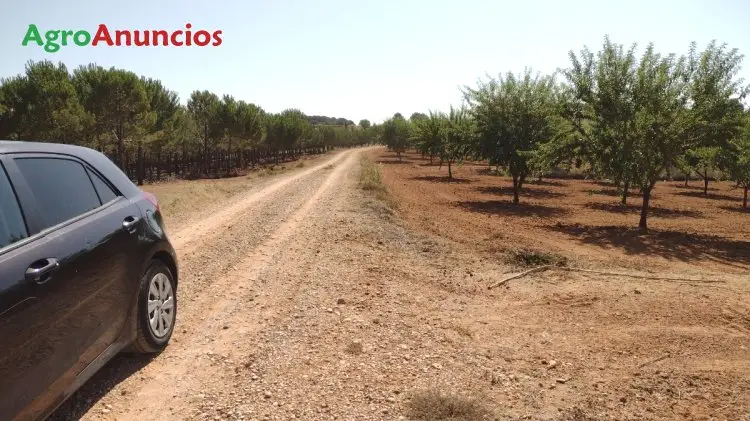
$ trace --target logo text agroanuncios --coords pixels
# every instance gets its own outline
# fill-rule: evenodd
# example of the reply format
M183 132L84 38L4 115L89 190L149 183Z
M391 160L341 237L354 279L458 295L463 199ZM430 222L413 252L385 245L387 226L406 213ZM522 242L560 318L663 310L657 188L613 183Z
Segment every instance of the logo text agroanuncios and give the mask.
M100 24L93 36L88 30L48 30L42 34L35 24L30 24L22 42L23 47L33 43L44 48L45 52L54 53L66 46L73 45L81 47L90 46L129 46L141 47L168 46L182 47L187 46L219 46L222 42L222 31L193 30L192 25L188 22L183 29L170 31L164 30L116 30L112 31L104 24Z

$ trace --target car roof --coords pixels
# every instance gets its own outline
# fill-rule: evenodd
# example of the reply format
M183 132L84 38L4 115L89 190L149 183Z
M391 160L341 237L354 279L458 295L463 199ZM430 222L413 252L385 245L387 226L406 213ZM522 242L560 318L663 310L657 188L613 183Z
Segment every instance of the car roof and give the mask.
M48 142L15 141L0 140L0 155L19 153L38 153L61 154L72 156L82 160L86 162L107 177L125 196L130 197L140 193L140 189L132 183L124 173L108 158L103 154L93 149L81 146Z
M85 147L73 145L57 143L47 142L17 141L5 140L0 140L0 154L11 153L35 152L68 154L75 155L83 154L86 155L90 154L91 149Z

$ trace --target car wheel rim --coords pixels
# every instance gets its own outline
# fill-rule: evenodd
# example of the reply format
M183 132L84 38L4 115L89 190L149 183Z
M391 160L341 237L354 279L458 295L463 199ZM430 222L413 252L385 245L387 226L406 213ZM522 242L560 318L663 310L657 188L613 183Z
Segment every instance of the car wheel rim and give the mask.
M147 313L150 329L153 335L159 338L165 337L171 330L174 322L175 314L175 300L170 280L164 273L158 273L150 281Z

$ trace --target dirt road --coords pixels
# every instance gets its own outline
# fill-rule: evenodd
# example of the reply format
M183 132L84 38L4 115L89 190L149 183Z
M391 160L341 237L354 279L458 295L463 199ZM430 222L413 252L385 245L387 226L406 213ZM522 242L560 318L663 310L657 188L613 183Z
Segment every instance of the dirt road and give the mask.
M343 150L324 162L261 183L233 199L168 226L182 264L177 329L169 347L157 357L120 356L110 363L52 417L56 419L113 420L289 420L366 420L431 419L538 419L542 420L635 419L747 419L750 396L750 346L750 294L745 280L729 277L718 288L554 273L544 274L487 292L486 286L511 269L498 262L489 260L448 240L408 229L387 205L357 188L361 157L368 149ZM421 391L428 391L422 410L409 405Z

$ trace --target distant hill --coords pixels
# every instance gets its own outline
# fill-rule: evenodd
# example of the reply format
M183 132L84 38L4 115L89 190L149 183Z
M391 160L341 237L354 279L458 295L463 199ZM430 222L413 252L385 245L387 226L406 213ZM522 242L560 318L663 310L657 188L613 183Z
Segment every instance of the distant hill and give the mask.
M352 121L344 118L340 118L324 116L312 115L314 116L307 116L308 121L314 125L333 125L346 126L352 125L356 124Z

